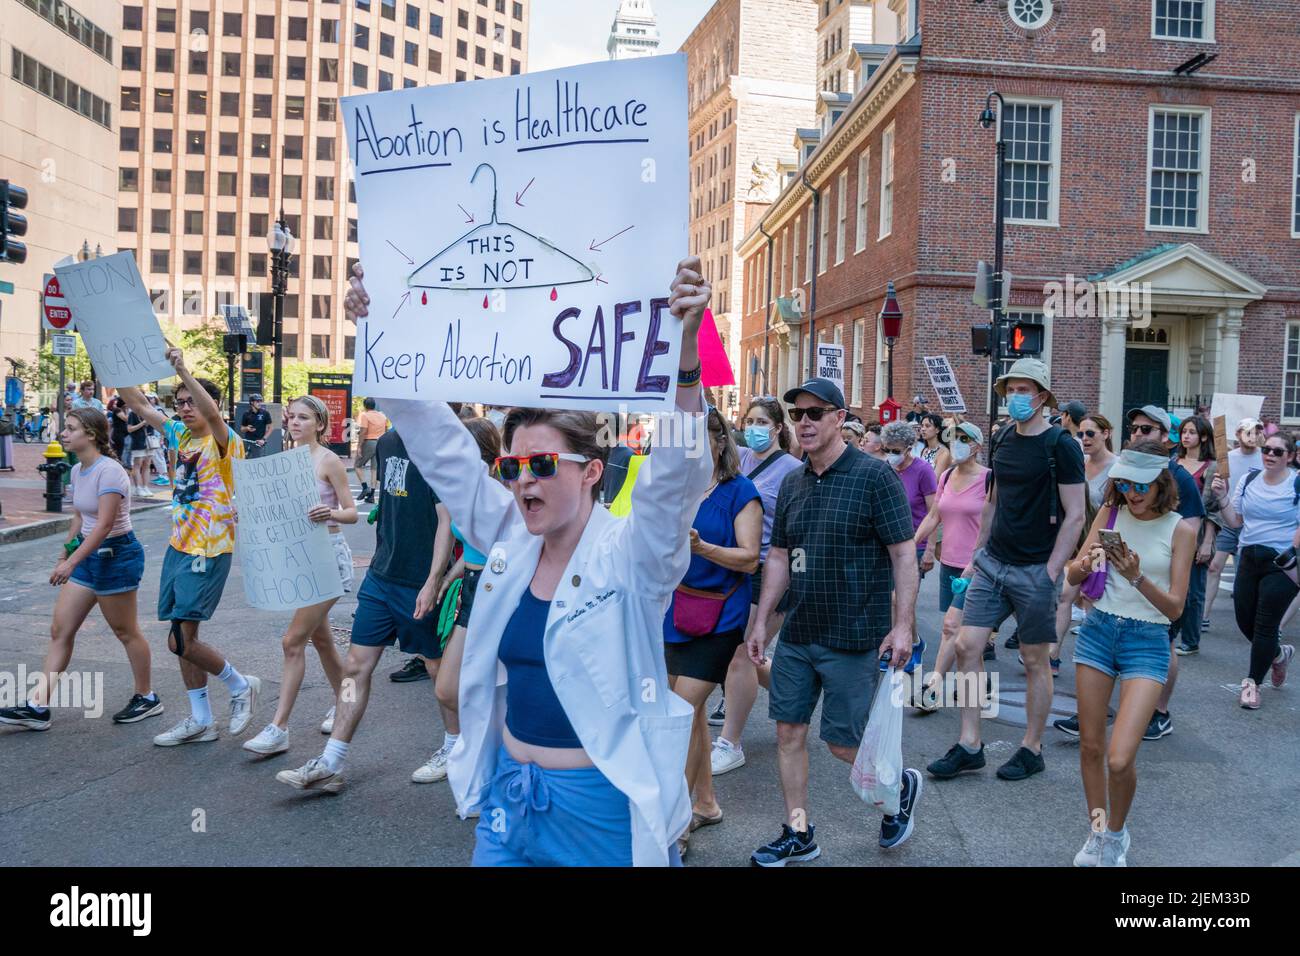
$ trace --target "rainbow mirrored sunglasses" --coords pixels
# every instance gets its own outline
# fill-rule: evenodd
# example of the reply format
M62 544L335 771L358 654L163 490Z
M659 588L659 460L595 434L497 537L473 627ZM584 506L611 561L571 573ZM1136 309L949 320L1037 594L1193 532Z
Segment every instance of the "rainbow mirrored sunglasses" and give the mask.
M502 456L495 459L493 467L494 474L503 482L513 482L519 478L524 467L536 479L547 479L555 477L558 471L558 464L560 460L578 463L586 463L589 459L579 454L547 452L524 456Z

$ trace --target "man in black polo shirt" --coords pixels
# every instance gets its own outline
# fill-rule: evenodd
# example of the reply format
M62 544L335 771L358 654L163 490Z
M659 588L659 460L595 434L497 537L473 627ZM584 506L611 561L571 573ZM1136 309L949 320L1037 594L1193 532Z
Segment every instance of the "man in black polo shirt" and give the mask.
M784 394L806 464L786 476L778 495L761 596L747 642L750 659L760 665L767 636L764 625L788 587L789 607L771 666L769 717L777 721L779 771L788 819L779 838L753 852L752 863L770 868L819 856L806 809L808 776L807 733L819 696L823 696L820 735L833 755L852 764L864 731L880 673L879 656L905 664L910 658L918 578L911 512L903 485L888 465L845 443L840 433L847 414L841 389L827 379L815 378ZM910 836L922 776L910 768L902 775L899 813L882 819L880 846L898 846ZM897 618L891 623L891 591L897 587Z
M265 443L265 437L272 420L270 415L262 405L263 399L261 394L254 393L249 397L249 407L243 414L241 421L241 436L245 441L245 454L247 458L259 458Z

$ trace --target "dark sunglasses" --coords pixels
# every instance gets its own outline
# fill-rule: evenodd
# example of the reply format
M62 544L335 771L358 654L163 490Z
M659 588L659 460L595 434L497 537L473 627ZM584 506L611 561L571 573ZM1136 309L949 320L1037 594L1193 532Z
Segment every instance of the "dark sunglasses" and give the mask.
M959 431L955 437L956 440L964 444L972 444L975 440L964 432Z
M513 482L519 478L525 467L535 479L547 479L555 477L558 471L558 462L562 460L585 464L589 459L577 454L551 452L534 454L529 456L503 456L495 459L493 469L497 477L506 482Z
M1117 490L1122 494L1127 494L1131 490L1138 494L1146 494L1151 488L1151 483L1139 483L1122 480L1116 480L1114 483Z
M1136 433L1144 435L1159 434L1163 429L1157 425L1132 425L1131 430Z
M1261 450L1261 454L1264 455L1280 457L1286 457L1287 453L1286 449L1273 446L1264 446Z
M1095 430L1081 430L1078 432L1082 436L1091 439L1098 437L1101 433Z
M802 421L805 416L809 418L812 422L820 422L825 415L829 414L833 414L839 410L837 409L821 407L801 408L791 408L789 413L792 420L797 423Z

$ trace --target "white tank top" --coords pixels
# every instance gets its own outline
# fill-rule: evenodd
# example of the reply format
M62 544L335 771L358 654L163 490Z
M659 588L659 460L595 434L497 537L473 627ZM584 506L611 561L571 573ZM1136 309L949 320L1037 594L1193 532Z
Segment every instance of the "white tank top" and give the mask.
M1174 510L1156 519L1143 521L1134 518L1126 507L1122 507L1117 516L1114 527L1130 550L1136 552L1140 558L1140 572L1163 591L1169 590L1173 535L1182 517ZM1122 576L1112 568L1107 575L1105 592L1095 606L1100 610L1118 617L1163 624L1171 623L1170 619L1163 614Z

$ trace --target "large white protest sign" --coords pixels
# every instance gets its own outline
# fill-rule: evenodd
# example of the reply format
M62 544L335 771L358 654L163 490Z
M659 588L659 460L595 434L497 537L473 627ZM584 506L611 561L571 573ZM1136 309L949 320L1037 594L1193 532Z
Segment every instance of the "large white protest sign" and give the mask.
M941 409L944 413L966 413L966 406L954 373L947 356L932 356L923 358L931 383L940 401Z
M128 251L66 265L56 264L54 268L59 281L59 289L76 319L76 324L99 381L109 387L134 386L174 376L176 372L165 357L167 345L132 252Z
M816 349L816 377L826 378L832 381L843 391L844 385L844 370L843 366L844 352L843 345L828 343L818 343Z
M682 324L667 309L668 288L678 261L687 253L688 177L685 55L589 64L548 72L345 97L342 103L357 192L360 249L370 303L358 329L354 385L356 394L536 406L656 410L673 400Z
M236 503L238 509L237 548L248 604L264 610L295 610L343 595L342 583L327 527L306 517L310 508L320 503L310 448L304 447L257 459L233 459Z
M1235 431L1241 419L1250 418L1259 419L1264 397L1260 396L1215 392L1212 397L1210 421L1220 416L1224 417L1228 434L1235 441Z

